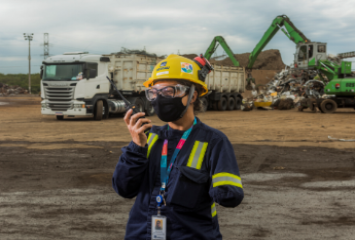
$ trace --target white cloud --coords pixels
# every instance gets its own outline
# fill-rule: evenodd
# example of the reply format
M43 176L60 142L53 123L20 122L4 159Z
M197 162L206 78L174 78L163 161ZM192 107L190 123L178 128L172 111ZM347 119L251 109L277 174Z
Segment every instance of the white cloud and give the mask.
M28 60L28 57L0 57L0 61L5 61L9 62L20 61Z
M123 47L135 49L141 49L145 46L148 51L156 53L160 55L174 53L204 53L215 35L222 35L235 53L251 52L273 20L277 15L286 14L303 33L313 41L327 42L329 51L333 53L350 51L354 50L355 32L351 29L355 18L353 11L355 4L354 0L343 0L340 5L338 0L293 1L283 0L266 1L262 0L251 0L247 1L233 0L192 0L186 1L132 0L128 1L116 0L103 0L99 1L89 0L82 1L72 0L51 1L39 0L4 0L1 5L0 12L0 21L2 25L0 32L0 72L11 73L19 72L27 73L27 64L28 44L23 38L22 33L27 32L35 33L34 38L31 43L33 71L38 73L42 59L43 49L40 45L43 41L43 33L48 32L51 45L50 54L60 54L64 52L85 50L94 53L106 53L117 52ZM293 60L295 46L280 30L264 49L279 49L285 63L290 64ZM6 69L6 67L15 65L20 67Z

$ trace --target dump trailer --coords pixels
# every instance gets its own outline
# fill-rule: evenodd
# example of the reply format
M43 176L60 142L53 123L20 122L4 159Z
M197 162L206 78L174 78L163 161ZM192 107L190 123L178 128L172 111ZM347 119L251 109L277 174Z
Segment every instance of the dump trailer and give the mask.
M209 91L207 95L201 99L204 107L203 111L207 110L207 109L223 111L226 110L239 110L241 107L243 98L241 94L245 92L245 68L233 66L228 66L212 64L215 70L208 74L206 81Z
M68 117L83 116L92 116L97 120L109 118L109 114L123 113L126 111L124 102L115 92L107 79L108 76L115 84L117 88L131 103L135 104L139 111L145 112L148 117L154 114L154 109L145 96L145 88L142 83L150 77L156 64L164 59L153 54L143 53L131 53L126 51L117 53L98 55L90 54L86 52L72 52L46 58L41 67L41 113L44 115L55 115L58 120L62 120L64 116ZM230 110L239 109L242 102L242 95L245 87L244 80L245 73L244 68L214 65L215 70L208 75L206 82L210 91L207 95L201 99L203 104L203 110L207 110L207 108L219 110Z

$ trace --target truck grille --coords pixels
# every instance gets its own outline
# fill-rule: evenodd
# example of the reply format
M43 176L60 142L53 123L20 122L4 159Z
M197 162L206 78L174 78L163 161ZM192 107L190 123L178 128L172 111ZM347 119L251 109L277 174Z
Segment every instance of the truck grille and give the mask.
M45 89L45 95L46 97L49 101L49 107L50 107L52 111L65 111L73 107L72 105L72 101L75 87L65 86L66 87L61 86L59 87L51 86L47 86L43 89Z

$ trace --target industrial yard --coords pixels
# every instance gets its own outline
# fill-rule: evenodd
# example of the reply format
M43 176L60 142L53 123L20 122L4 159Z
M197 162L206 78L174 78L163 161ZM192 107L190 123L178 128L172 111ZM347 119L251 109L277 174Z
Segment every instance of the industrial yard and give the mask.
M233 209L216 206L223 239L352 239L355 233L355 202L355 142L331 140L327 136L338 139L355 139L355 130L351 124L355 116L354 109L341 109L332 114L312 113L309 109L299 112L295 109L283 111L253 110L248 112L242 111L209 111L196 115L205 123L224 132L233 144L241 174L245 193L245 197L241 205ZM0 97L0 239L123 239L127 218L135 199L125 199L117 195L111 187L111 176L123 148L130 140L130 136L120 115L98 122L89 117L66 118L62 121L57 121L55 117L41 115L40 97L22 96ZM157 125L164 124L155 116L151 116L152 122Z
M0 10L3 24L0 33L0 240L270 240L355 240L355 34L351 27L354 20L355 1L285 1L203 1L116 1L110 0L96 1L19 1L2 1Z

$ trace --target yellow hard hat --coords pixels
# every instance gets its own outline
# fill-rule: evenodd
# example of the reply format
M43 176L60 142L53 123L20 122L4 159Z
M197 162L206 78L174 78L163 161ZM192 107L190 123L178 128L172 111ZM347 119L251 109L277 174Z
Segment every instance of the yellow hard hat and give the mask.
M161 80L186 80L201 86L202 87L202 91L199 96L205 95L208 91L207 85L204 81L200 80L198 72L201 68L195 61L175 54L171 54L165 59L158 63L155 67L150 78L142 84L147 88L154 85L156 81Z

